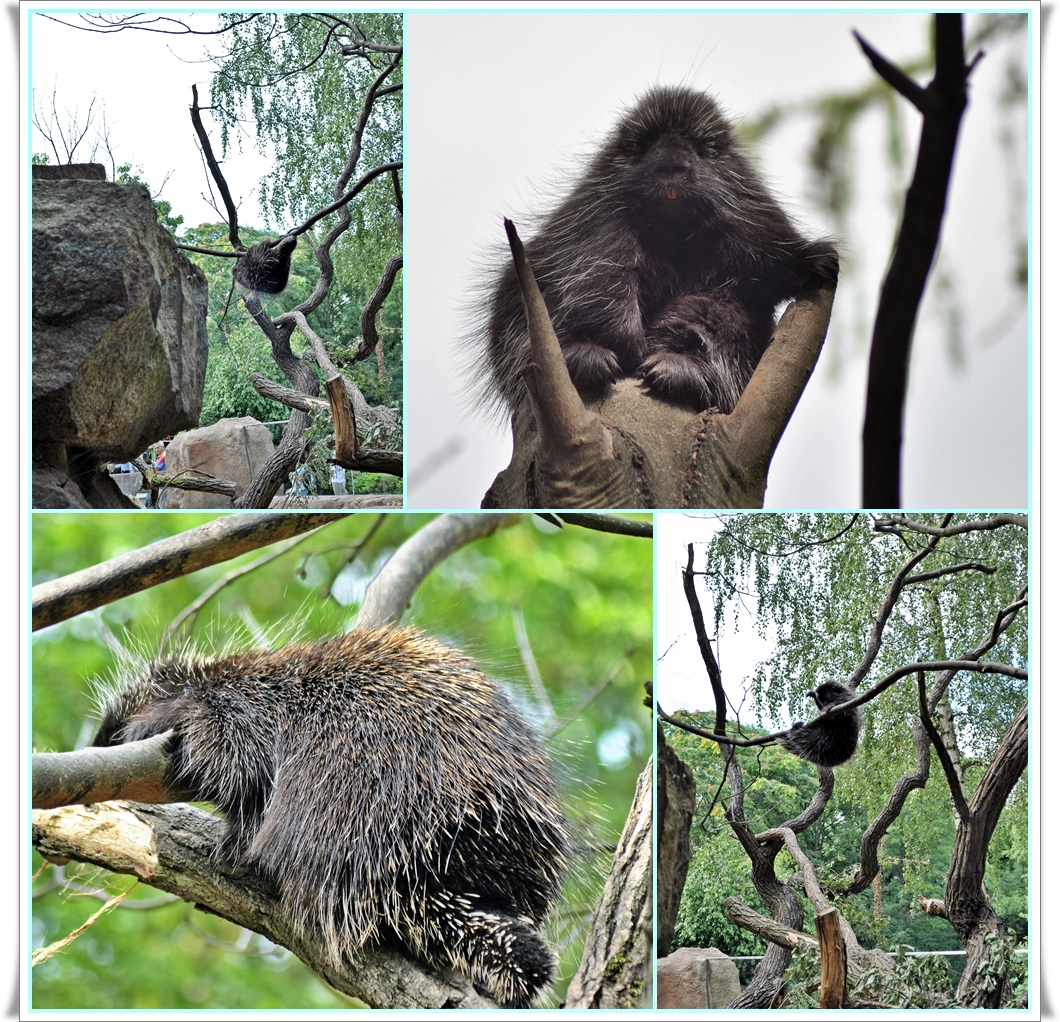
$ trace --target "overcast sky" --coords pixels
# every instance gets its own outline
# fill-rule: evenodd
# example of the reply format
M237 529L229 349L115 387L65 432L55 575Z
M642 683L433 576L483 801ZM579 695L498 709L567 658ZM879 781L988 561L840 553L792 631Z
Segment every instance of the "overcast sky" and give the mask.
M407 446L413 481L434 472L410 492L412 507L474 507L511 453L508 426L485 422L461 397L460 338L468 329L466 307L492 251L503 257L501 216L521 217L561 199L577 171L578 161L611 127L622 109L653 83L686 83L713 93L733 119L754 118L771 104L863 87L873 76L850 31L855 27L888 57L897 62L924 52L928 16L840 11L824 14L410 14L407 20L407 165L406 240ZM904 503L912 507L1024 507L1027 501L1027 320L1003 283L1011 274L1013 248L1008 220L1025 212L1011 206L998 138L1001 127L995 100L1006 63L998 46L975 71L946 218L942 259L964 317L965 367L956 371L947 359L943 320L935 302L922 311L915 341L905 426ZM895 223L889 180L885 174L883 117L871 116L855 134L857 203L843 245L846 260L825 352L775 456L765 500L768 508L850 507L860 504L860 443L869 333ZM807 201L804 154L810 125L803 120L770 137L758 156L781 201L813 235L830 229ZM903 103L906 146L914 154L920 125Z
M209 36L176 36L129 30L111 34L92 33L72 28L40 15L30 17L31 71L38 110L50 113L53 91L64 129L67 115L76 112L82 125L95 95L95 124L101 128L103 110L117 161L140 166L153 193L169 201L188 227L221 219L203 197L208 191L208 174L201 160L189 113L192 84L198 85L201 106L208 106L212 64L205 61L206 51L219 52L218 40ZM243 225L263 226L257 200L257 184L271 168L271 160L256 151L253 134L246 136L242 153L232 151L222 164ZM195 28L208 29L216 26L216 14L180 14L180 20ZM93 128L75 155L78 162L88 161L95 132ZM31 151L48 153L53 163L57 161L46 141L35 131ZM220 159L220 133L212 130L212 117L205 111L203 118ZM61 15L66 22L76 23L77 15ZM108 163L101 146L96 161Z

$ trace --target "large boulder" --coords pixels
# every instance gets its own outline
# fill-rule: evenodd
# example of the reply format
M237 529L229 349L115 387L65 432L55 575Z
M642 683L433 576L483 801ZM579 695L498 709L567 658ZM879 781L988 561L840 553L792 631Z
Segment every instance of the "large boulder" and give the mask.
M246 490L253 478L275 451L269 429L253 417L224 418L212 425L181 433L170 442L166 450L166 475L189 478L206 477L236 483L237 498ZM220 494L169 487L165 505L166 509L229 508L233 506L233 500Z
M32 185L32 258L33 444L50 464L57 465L45 452L66 444L97 453L101 461L122 462L139 455L153 440L197 425L201 409L207 358L207 286L204 274L178 250L172 236L159 225L146 187L86 179L49 179L35 173Z
M735 963L717 948L681 948L657 961L657 1008L677 1009L727 1008L739 995L741 991L738 973Z

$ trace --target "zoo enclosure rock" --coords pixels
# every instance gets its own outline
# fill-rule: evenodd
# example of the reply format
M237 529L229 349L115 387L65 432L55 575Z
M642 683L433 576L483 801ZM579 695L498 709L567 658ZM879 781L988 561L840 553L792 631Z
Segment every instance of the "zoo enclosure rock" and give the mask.
M158 223L147 189L137 184L120 184L90 179L54 179L35 173L32 185L32 248L33 441L35 445L72 445L96 452L101 461L125 461L141 453L151 441L196 425L201 411L207 359L207 286L204 274L178 250L172 237Z
M739 976L735 963L716 948L680 948L672 954L657 961L657 1008L727 1008L740 994Z
M274 444L268 428L251 416L224 418L209 426L180 433L168 446L166 452L166 475L207 476L236 483L237 497L247 489L255 475L274 453ZM167 509L231 508L234 500L221 494L169 488L166 504Z

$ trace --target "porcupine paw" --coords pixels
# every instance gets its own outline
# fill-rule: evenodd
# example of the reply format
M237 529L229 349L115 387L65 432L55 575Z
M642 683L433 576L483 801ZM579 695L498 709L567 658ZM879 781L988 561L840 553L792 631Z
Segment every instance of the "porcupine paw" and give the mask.
M571 379L582 398L596 399L605 396L610 387L623 373L618 357L614 351L591 342L571 342L563 345L563 353Z
M686 295L676 298L654 322L647 337L649 354L637 370L646 385L658 396L690 405L699 412L715 406L723 413L731 412L753 370L742 353L740 339L747 327L746 315L732 303L701 296Z
M453 967L470 977L474 984L505 1008L528 1008L542 988L550 982L554 966L553 954L530 920L480 906L480 900L474 895L458 895L443 892L427 897L424 913L405 934L411 950L428 961Z

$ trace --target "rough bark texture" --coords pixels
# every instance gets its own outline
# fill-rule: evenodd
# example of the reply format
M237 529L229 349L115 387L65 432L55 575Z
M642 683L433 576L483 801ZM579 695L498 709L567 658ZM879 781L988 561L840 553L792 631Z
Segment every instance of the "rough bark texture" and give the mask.
M1028 764L1028 726L1027 705L1025 704L1006 732L999 748L977 788L969 806L969 821L959 824L946 885L945 904L947 915L967 953L966 965L955 996L967 1008L998 1008L1003 1000L1006 984L1003 980L995 983L986 982L977 973L989 960L992 951L986 940L987 933L1004 934L1004 926L991 904L984 884L987 850L1005 802ZM1000 975L1007 975L1007 968Z
M651 1005L652 949L652 763L650 759L638 780L635 797L600 901L587 936L582 960L568 988L565 1008L633 1008Z
M46 858L61 861L72 859L89 862L115 872L134 875L201 908L252 930L289 949L335 988L374 1007L409 1008L498 1008L493 1001L478 993L468 979L452 973L444 976L431 973L396 950L372 950L340 971L324 959L317 948L301 940L280 913L278 900L266 884L251 875L230 873L219 867L213 854L225 825L222 821L188 805L149 806L136 803L116 802L33 811L33 845Z
M657 953L660 958L668 955L672 944L678 911L691 857L690 831L695 805L696 783L691 771L666 743L660 726L657 731L658 775L656 811L658 815L658 860L656 884Z

